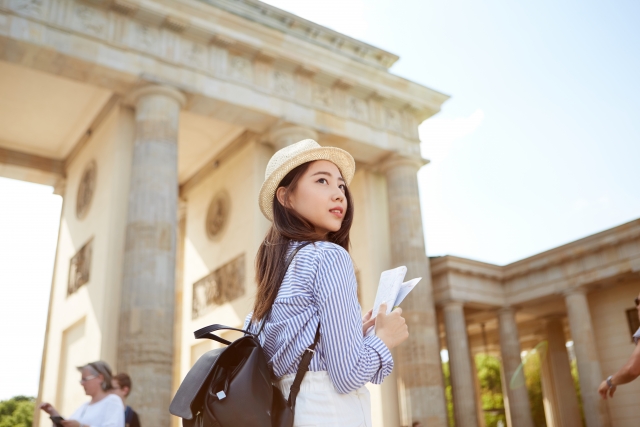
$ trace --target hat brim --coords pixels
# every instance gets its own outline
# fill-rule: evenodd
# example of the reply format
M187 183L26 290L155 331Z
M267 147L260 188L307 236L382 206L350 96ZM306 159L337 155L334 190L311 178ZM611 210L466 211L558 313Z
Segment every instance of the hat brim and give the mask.
M271 221L273 221L273 200L278 186L284 177L293 169L305 163L320 160L324 160L332 162L338 167L348 187L355 173L355 162L352 156L344 150L334 147L320 147L305 151L285 162L278 168L266 179L262 185L259 196L259 203L260 209L264 216Z

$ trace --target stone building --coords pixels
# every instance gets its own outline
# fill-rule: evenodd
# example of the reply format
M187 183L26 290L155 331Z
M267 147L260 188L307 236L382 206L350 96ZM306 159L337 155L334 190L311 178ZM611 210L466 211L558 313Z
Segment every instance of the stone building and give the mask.
M448 425L439 349L449 348L457 426L483 425L470 354L481 351L500 353L508 376L517 371L521 350L548 338L550 351L544 389L550 426L575 425L577 403L568 388L565 340L573 338L583 389L588 427L637 425L628 396L601 406L592 391L605 373L611 372L631 350L624 312L637 290L640 253L640 223L635 222L502 268L453 257L426 259L416 175L425 162L419 152L418 124L437 113L447 96L391 74L388 69L398 58L394 55L255 0L0 0L0 176L51 185L64 197L38 398L51 402L67 415L85 399L74 367L99 358L132 375L135 388L130 400L148 426L178 425L166 412L172 394L194 361L215 343L194 341L192 331L211 322L239 326L250 309L254 291L253 257L269 225L257 208L257 195L268 158L279 148L307 137L348 150L358 162L352 186L356 207L352 256L356 266L362 307L372 306L380 271L405 264L411 277L424 277L404 306L412 337L395 352L396 368L383 385L371 387L375 427L407 425L419 419L428 427ZM510 422L513 427L530 426L526 389L508 390ZM49 419L36 414L35 426L49 425ZM640 390L630 385L627 396Z

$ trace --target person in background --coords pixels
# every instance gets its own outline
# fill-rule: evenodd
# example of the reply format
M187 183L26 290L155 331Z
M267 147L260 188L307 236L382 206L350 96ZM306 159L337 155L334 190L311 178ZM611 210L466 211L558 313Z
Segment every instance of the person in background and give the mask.
M613 398L615 392L618 385L626 384L636 379L640 374L640 347L638 343L640 340L640 328L633 334L633 341L635 342L636 346L626 364L621 367L615 374L610 376L600 384L598 391L603 399L607 399L609 397ZM640 294L634 301L640 319Z
M140 427L140 423L138 415L130 406L126 405L126 399L131 392L132 384L130 376L125 373L119 373L112 378L112 386L113 388L112 393L120 397L124 405L126 406L125 411L125 427Z
M105 361L97 361L77 368L81 373L80 383L91 400L82 404L68 419L59 420L59 425L66 427L124 427L124 406L122 400L110 392L112 388L112 376L110 366ZM52 417L61 417L60 413L49 403L44 402L40 405L40 409L46 412Z

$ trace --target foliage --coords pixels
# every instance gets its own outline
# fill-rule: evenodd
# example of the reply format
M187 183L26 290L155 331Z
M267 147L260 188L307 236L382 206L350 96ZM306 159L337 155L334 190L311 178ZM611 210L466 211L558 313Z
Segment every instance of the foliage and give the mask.
M480 398L485 416L485 423L487 427L497 427L502 420L502 425L507 426L502 388L501 373L501 365L499 359L490 355L478 354L475 358L475 360L481 394Z
M443 372L445 385L445 396L447 404L447 408L449 427L454 427L455 425L453 407L452 389L450 377L450 367L448 362L444 362L442 365Z
M16 396L8 400L0 401L0 427L32 427L35 400L35 398L24 396Z
M584 416L583 403L579 381L577 366L577 362L575 358L571 362L571 372L578 401L580 412L582 419L582 425L585 426L586 422Z
M525 358L523 363L526 386L528 391L532 417L534 425L537 427L546 427L546 421L543 402L543 398L541 378L541 356L544 356L538 352L530 352Z

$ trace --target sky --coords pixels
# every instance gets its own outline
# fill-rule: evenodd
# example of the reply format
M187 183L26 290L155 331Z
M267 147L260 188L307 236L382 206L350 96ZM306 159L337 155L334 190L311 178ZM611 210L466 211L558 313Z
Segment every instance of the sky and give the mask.
M401 56L390 72L451 96L440 113L420 125L423 156L432 161L418 173L428 256L450 254L503 265L640 217L640 80L640 29L640 3L636 0L597 1L581 0L518 2L503 0L438 0L346 0L334 1L272 0L268 3ZM12 352L3 352L0 367L0 400L16 394L36 395L61 200L50 188L0 179L0 285L4 294L0 301L0 331L4 342L18 343Z

